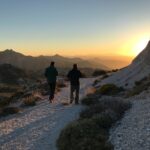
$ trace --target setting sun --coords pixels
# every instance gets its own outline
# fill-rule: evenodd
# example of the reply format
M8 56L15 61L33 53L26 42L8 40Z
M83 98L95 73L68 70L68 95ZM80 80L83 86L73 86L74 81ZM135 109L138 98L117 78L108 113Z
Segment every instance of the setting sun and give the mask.
M147 38L144 38L138 41L136 45L134 46L133 50L133 54L137 55L138 54L145 48L150 38L146 37Z

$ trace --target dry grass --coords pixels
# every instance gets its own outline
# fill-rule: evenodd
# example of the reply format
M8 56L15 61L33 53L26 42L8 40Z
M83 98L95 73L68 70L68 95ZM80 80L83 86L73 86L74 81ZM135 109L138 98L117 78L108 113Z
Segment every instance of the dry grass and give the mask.
M36 104L36 98L32 96L28 96L30 97L25 98L23 101L24 106L35 106Z

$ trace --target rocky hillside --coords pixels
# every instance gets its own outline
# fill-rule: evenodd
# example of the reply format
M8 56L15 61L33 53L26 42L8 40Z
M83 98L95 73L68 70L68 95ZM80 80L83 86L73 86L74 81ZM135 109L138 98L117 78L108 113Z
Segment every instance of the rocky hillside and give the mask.
M113 83L119 86L121 86L125 88L132 88L135 84L135 82L139 81L148 76L149 76L150 72L150 41L149 41L146 47L133 61L130 65L124 68L113 74L108 78L104 79L100 84L101 85L108 83Z
M0 52L0 64L2 64L6 63L11 64L22 69L36 71L42 70L49 65L51 61L55 61L58 68L68 68L72 67L72 64L77 63L78 63L79 67L82 68L94 68L107 69L109 68L102 64L101 64L98 62L93 62L89 60L85 60L78 58L69 58L58 55L50 56L40 56L38 57L26 56L20 53L16 52L12 50L7 49L7 50Z
M24 71L9 64L2 64L4 65L0 65L0 83L7 84L18 84L24 81L25 78L27 77Z

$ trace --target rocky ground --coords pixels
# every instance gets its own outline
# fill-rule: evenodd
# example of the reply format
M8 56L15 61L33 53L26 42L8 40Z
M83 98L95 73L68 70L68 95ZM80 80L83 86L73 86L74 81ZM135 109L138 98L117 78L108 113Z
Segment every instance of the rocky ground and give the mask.
M129 99L132 103L132 108L128 111L126 113L123 119L111 129L110 134L110 140L114 146L114 149L117 150L150 150L150 97L149 99L150 94L146 93L142 93L142 94L131 99Z

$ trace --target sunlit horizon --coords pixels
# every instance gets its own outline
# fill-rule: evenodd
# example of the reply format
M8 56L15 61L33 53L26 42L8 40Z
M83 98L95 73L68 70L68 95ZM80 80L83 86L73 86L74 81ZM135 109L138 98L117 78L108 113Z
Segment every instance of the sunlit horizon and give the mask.
M144 0L134 0L132 1L128 0L124 1L116 0L111 1L97 0L78 0L74 1L62 0L61 1L41 0L36 1L34 0L26 1L15 0L11 1L0 1L0 17L1 21L0 34L0 51L7 49L13 49L18 52L28 55L37 56L42 55L51 56L57 54L64 56L75 57L83 56L102 57L130 57L131 59L137 56L145 47L150 37L150 21L148 20L150 12L149 7L150 1Z
M114 57L121 56L133 58L137 56L146 46L150 39L149 37L145 37L138 40L136 44L136 42L130 45L126 44L125 48L120 49L119 53L105 53L106 48L100 50L101 52L96 51L93 49L90 50L86 49L87 50L80 49L80 52L79 52L76 50L71 50L71 53L65 53L65 50L45 50L44 53L42 52L44 49L42 51L42 48L40 49L31 50L31 49L12 48L4 48L0 50L1 51L3 51L7 49L11 49L17 52L21 53L25 55L29 55L37 57L38 56L48 56L59 55L69 57L75 57L73 56L82 57ZM86 53L84 52L85 50L86 52Z

